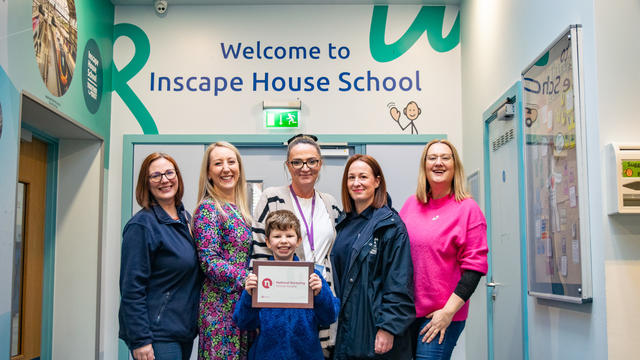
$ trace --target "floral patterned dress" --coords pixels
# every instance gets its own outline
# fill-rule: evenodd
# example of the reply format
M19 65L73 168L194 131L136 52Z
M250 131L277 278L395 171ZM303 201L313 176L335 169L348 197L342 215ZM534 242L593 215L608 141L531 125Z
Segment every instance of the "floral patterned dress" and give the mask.
M248 348L247 334L239 330L232 321L233 312L243 289L243 282L248 274L248 259L252 236L251 229L239 215L239 210L233 205L226 203L223 207L225 214L216 209L213 201L205 199L195 211L193 235L197 245L198 255L205 277L200 297L199 318L199 342L198 359L246 359Z

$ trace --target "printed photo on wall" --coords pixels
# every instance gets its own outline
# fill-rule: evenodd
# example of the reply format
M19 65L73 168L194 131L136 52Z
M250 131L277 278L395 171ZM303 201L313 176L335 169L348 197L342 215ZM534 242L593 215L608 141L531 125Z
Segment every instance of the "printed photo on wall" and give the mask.
M396 122L403 132L410 127L411 134L418 134L418 130L415 124L415 120L419 117L422 111L418 104L414 101L409 101L402 111L398 110L396 106L395 102L389 102L387 106L390 110L390 114L392 119Z
M77 23L75 5L75 0L34 0L32 10L33 45L36 59L43 81L50 92L55 96L61 96L65 94L70 85L75 67L77 48Z

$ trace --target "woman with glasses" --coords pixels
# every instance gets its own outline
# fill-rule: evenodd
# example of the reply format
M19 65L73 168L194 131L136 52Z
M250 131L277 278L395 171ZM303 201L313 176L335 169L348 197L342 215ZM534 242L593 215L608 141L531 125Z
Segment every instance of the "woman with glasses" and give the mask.
M195 245L189 228L190 216L181 202L184 190L180 171L174 159L167 154L155 152L146 157L141 166L136 188L136 201L143 208L131 218L124 228L121 256L120 283L121 300L119 312L120 336L127 344L135 360L189 359L197 329L198 300L201 284L201 275Z
M323 276L333 290L331 263L329 257L335 238L334 223L340 212L334 197L316 190L315 186L322 164L321 152L315 136L309 135L297 135L288 140L286 166L291 177L291 184L283 186L267 188L262 194L256 207L253 228L255 241L253 249L252 260L263 260L268 258L271 254L265 243L264 221L270 212L283 209L291 211L297 216L301 224L303 242L296 250L296 254L301 261L314 262L316 268ZM335 341L329 329L321 329L319 336L326 357L329 357L330 349Z
M248 334L239 330L232 320L232 316L243 289L243 282L248 274L248 265L252 234L251 229L251 217L247 199L245 173L240 155L236 147L227 142L216 142L208 147L203 157L199 181L198 197L199 203L194 213L194 234L201 266L205 276L200 299L199 336L198 359L246 359L248 347Z
M463 167L455 147L448 140L433 140L426 145L421 156L416 194L408 199L400 212L409 234L414 271L416 317L416 359L449 359L459 336L464 327L468 312L468 300L474 291L480 279L487 272L487 256L486 223L482 212L466 190Z
M396 211L392 209L386 189L386 183L380 164L370 155L355 154L346 164L342 180L342 202L345 212L336 225L337 236L331 258L334 265L334 281L341 304L339 316L334 360L359 359L384 359L401 360L410 359L412 354L410 327L415 319L415 311L413 298L412 267L408 236L405 227Z

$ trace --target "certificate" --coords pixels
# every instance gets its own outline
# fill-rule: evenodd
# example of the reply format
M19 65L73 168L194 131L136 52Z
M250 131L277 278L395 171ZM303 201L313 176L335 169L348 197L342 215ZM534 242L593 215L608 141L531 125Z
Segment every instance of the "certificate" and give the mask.
M286 261L254 261L253 265L254 271L258 279L258 283L252 298L252 306L260 308L313 308L313 294L309 284L309 278L313 271L314 262Z

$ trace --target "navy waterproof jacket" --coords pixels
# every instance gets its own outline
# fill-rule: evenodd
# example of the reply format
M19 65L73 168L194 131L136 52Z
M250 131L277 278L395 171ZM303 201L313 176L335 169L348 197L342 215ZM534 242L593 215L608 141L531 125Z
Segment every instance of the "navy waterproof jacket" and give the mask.
M338 321L338 329L334 354L334 360L354 358L389 359L410 359L412 355L410 326L415 319L415 309L413 293L413 267L411 257L409 240L405 226L396 211L385 205L379 209L375 209L370 219L361 231L359 237L352 246L348 265L340 280L334 272L334 281L338 298L342 301ZM385 354L375 354L375 337L379 328L394 334L393 348ZM341 231L349 217L343 216L336 225L337 232ZM332 262L335 254L331 254Z
M199 297L202 278L194 241L189 230L190 215L185 211L182 205L178 207L179 220L173 220L160 206L156 205L148 209L142 209L132 217L123 230L120 281L121 299L119 313L119 337L125 341L131 350L158 341L171 341L188 342L193 340L197 334L197 324Z

